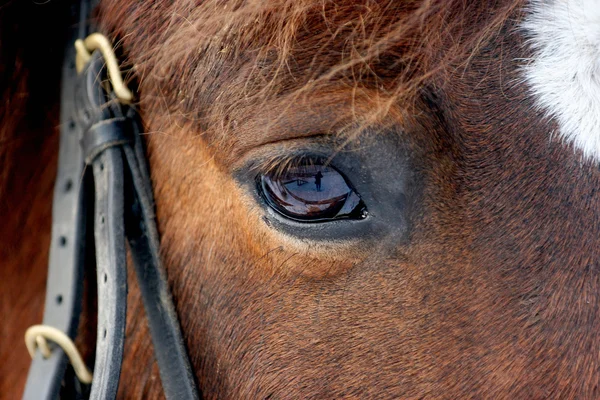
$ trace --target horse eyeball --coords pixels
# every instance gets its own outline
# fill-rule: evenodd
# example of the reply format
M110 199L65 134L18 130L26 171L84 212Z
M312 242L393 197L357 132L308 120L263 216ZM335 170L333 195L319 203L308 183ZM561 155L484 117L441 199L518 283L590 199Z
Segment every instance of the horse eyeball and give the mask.
M258 180L259 190L266 202L271 208L289 219L306 222L321 222L342 219L364 219L367 215L366 207L359 195L341 173L333 167L320 162L304 162L301 164L282 167L275 173L259 175Z

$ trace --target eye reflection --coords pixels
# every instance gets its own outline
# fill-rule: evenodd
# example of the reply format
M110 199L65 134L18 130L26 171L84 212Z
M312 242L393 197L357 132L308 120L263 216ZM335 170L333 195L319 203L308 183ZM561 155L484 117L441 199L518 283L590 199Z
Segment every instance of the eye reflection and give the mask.
M324 221L344 218L361 219L366 217L366 208L359 196L342 175L333 167L313 160L312 162L305 162L299 165L287 166L276 173L259 176L259 184L262 194L269 206L288 218L310 222Z

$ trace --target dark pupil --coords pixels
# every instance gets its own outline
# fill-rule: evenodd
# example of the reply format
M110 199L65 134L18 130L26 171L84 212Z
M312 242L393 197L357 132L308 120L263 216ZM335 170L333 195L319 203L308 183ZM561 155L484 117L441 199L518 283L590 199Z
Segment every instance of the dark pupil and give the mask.
M341 218L364 218L365 207L359 196L349 185L341 174L331 166L313 164L287 167L283 172L276 175L261 175L261 186L264 197L272 208L286 216L293 219L312 221L336 219Z

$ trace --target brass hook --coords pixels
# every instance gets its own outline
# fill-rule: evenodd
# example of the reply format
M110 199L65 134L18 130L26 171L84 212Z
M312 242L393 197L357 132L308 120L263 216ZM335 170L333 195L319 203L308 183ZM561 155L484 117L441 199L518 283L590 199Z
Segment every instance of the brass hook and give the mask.
M109 77L115 95L124 103L130 103L133 99L133 94L124 83L122 77L120 69L110 41L103 35L99 33L93 33L83 40L79 39L75 41L76 57L76 68L78 73L81 73L91 57L91 53L95 50L99 50L102 54L106 63Z
M75 373L80 381L85 384L91 384L93 376L85 364L79 352L70 338L65 333L58 329L47 325L34 325L27 329L25 336L25 342L29 353L32 358L35 356L36 349L39 348L44 358L49 358L51 355L51 350L48 345L47 340L48 339L60 346L69 359Z

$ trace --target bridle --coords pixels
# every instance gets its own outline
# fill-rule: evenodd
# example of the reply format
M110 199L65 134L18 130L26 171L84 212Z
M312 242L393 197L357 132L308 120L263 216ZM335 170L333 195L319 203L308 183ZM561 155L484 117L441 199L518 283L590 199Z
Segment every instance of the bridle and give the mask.
M93 30L88 18L95 2L82 0L73 12L80 20L72 30L66 49L62 76L59 157L53 204L52 239L50 253L43 325L31 327L25 338L33 357L23 399L55 399L60 396L87 399L114 399L117 394L122 361L125 333L127 286L127 261L126 238L141 292L165 395L169 399L195 399L199 396L159 253L159 239L155 221L152 188L141 137L142 129L134 106L129 104L127 89L122 84L110 43L101 35L88 36ZM76 337L82 306L84 267L92 250L95 254L97 285L97 338L93 376L88 375L72 341ZM79 379L68 379L67 353ZM76 38L78 50L73 47Z

